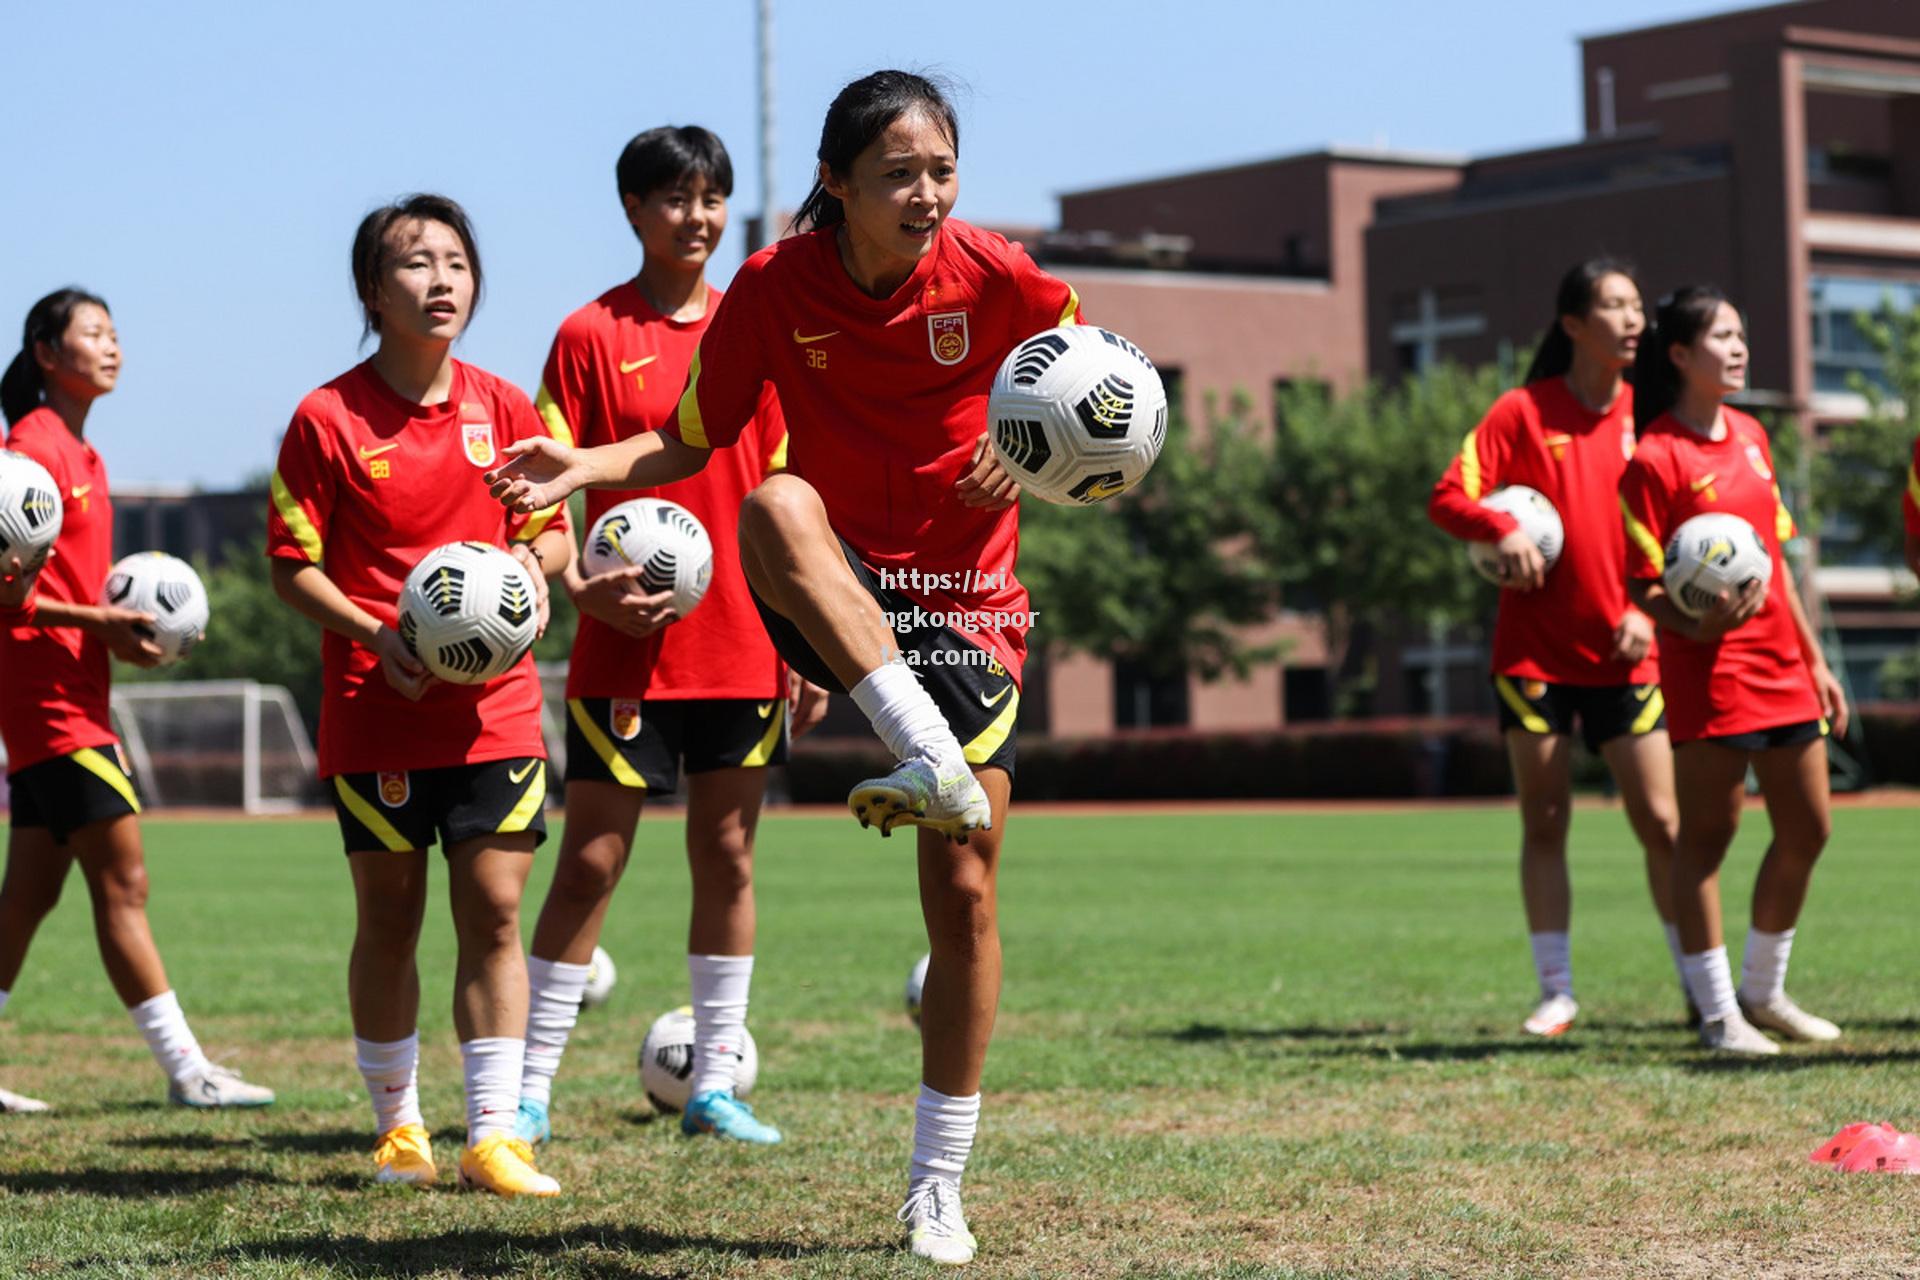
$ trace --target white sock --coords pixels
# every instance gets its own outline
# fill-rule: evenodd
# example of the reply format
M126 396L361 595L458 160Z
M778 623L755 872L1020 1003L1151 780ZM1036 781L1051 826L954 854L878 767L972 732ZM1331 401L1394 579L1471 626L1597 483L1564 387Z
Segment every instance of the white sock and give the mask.
M468 1126L468 1145L473 1146L490 1136L512 1133L518 1106L526 1042L521 1038L491 1037L466 1041L461 1044Z
M1751 1005L1764 1004L1784 994L1784 984L1795 931L1791 928L1779 933L1771 933L1750 927L1743 959L1743 970L1739 990L1739 996Z
M879 667L852 688L850 695L897 761L904 761L919 757L935 764L964 761L963 751L955 735L909 665L897 657Z
M403 1039L390 1042L376 1042L355 1038L357 1064L364 1081L376 1119L376 1132L383 1135L402 1124L424 1124L418 1100L417 1075L419 1041L417 1031Z
M1682 962L1687 988L1704 1021L1710 1022L1725 1019L1737 1011L1729 963L1724 945L1705 952L1683 955Z
M179 1083L206 1070L209 1063L186 1021L174 992L170 990L127 1009L129 1014L145 1039L156 1061L172 1082Z
M981 1100L979 1093L963 1098L951 1097L935 1090L923 1083L920 1087L916 1108L914 1148L911 1167L910 1185L928 1177L940 1178L958 1187L977 1131Z
M1549 998L1556 995L1573 996L1570 959L1570 937L1567 931L1530 933L1530 941L1542 998Z
M529 1010L525 1036L525 1052L520 1084L520 1096L546 1106L550 1103L553 1080L579 1014L590 965L551 961L529 955L527 962L529 985Z
M732 1094L735 1086L735 1068L741 1056L753 962L753 956L687 955L695 1024L690 1097L696 1097L713 1089Z

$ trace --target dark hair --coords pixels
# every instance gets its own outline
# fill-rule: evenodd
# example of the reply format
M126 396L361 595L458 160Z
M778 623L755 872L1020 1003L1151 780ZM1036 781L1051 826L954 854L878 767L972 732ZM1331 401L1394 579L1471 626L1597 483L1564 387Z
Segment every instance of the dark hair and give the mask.
M895 70L881 70L845 86L833 100L823 125L817 158L835 176L847 173L854 159L899 118L918 109L944 128L957 154L960 140L958 118L943 88L927 76ZM817 175L810 191L794 216L792 226L804 230L836 226L844 222L845 214L841 201L827 193Z
M66 287L44 296L31 307L24 322L21 348L0 377L0 411L11 426L43 403L45 387L44 374L35 356L34 347L41 342L59 348L75 311L84 305L94 305L108 311L104 299L77 287Z
M1677 403L1682 385L1681 376L1671 359L1671 348L1676 345L1692 345L1710 328L1720 306L1730 301L1718 287L1703 284L1687 286L1658 300L1651 325L1640 341L1633 373L1635 432L1643 434L1647 426Z
M1592 309L1599 283L1609 275L1621 275L1636 283L1634 266L1627 261L1599 255L1569 269L1561 278L1556 295L1554 317L1540 343L1524 378L1525 382L1563 375L1571 368L1573 357L1572 341L1561 323L1563 316L1583 317Z
M474 285L473 307L478 308L483 282L482 264L471 223L464 209L452 198L430 193L415 193L368 213L358 227L353 242L351 262L355 291L363 312L363 338L379 330L379 320L373 305L377 292L377 280L385 261L387 236L395 225L410 220L433 221L447 225L460 238Z
M697 175L729 197L733 194L734 178L730 155L719 137L701 126L661 126L636 135L625 146L615 166L619 195L643 197Z

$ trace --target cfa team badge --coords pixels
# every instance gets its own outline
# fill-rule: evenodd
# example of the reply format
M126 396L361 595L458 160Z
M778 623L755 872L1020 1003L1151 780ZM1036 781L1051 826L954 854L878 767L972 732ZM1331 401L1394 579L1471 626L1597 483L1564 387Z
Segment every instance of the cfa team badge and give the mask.
M389 808L397 809L405 805L410 797L410 787L409 774L404 771L383 771L378 774L377 789L382 804Z
M477 467L488 467L494 464L496 457L493 436L493 428L486 407L474 402L461 402L460 409L463 448L470 462Z
M630 741L636 738L641 728L641 702L637 699L612 699L610 713L610 727L614 736L623 741Z
M955 365L965 359L971 349L966 310L928 315L929 338L932 355L942 365Z
M1563 461L1567 450L1574 438L1569 434L1560 433L1547 435L1544 440L1556 462Z
M1633 425L1630 420L1622 429L1620 444L1623 458L1630 461L1634 455L1636 449L1637 441Z
M1745 445L1745 452L1750 464L1755 472L1761 479L1770 482L1774 479L1774 475L1757 443L1750 442Z

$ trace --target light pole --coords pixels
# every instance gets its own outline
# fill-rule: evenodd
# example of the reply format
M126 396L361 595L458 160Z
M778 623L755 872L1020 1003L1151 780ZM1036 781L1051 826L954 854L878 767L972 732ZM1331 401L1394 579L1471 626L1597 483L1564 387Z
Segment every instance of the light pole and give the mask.
M750 251L756 251L778 237L774 224L778 210L775 176L773 24L773 0L757 0L757 46L759 62L759 158L761 173L761 211Z

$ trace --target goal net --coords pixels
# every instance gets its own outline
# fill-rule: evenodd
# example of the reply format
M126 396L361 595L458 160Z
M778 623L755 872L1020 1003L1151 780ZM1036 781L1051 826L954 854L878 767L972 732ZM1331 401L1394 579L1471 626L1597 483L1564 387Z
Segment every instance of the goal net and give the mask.
M114 725L141 788L144 803L151 807L235 807L253 815L285 812L320 802L313 748L303 720L286 688L247 680L118 685L112 692L111 707Z

